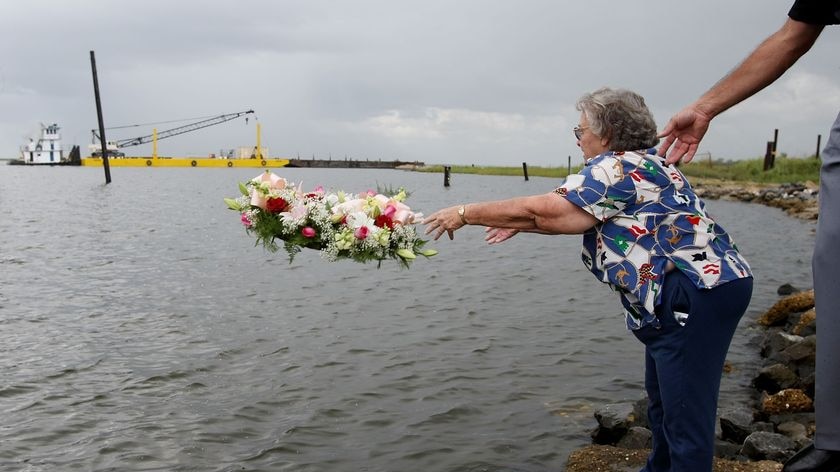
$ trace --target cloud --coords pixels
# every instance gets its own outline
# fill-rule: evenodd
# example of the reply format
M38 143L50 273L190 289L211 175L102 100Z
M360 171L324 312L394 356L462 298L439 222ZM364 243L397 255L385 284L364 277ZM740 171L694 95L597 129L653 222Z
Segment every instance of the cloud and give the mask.
M361 127L373 133L392 139L441 139L458 136L475 136L481 139L491 141L506 140L510 134L521 132L526 128L526 118L521 114L509 114L494 112L485 112L462 109L446 109L434 108L427 108L422 116L414 117L404 116L400 111L392 110L384 114L370 118L361 123Z
M785 19L790 0L767 0L762 7L723 0L686 4L657 0L643 3L594 0L590 2L447 0L256 1L239 4L213 2L150 0L142 3L44 0L40 2L9 2L0 21L0 157L12 157L20 144L20 136L40 121L60 123L67 144L86 144L90 129L97 126L88 51L95 50L107 126L173 121L180 118L215 115L253 108L262 127L263 143L280 156L345 154L455 163L459 161L491 165L525 160L552 165L558 156L580 155L569 129L578 117L572 105L581 94L604 85L632 88L645 96L659 124L707 89ZM835 51L840 48L840 28L828 28L808 55L775 85L718 118L700 148L727 158L752 157L774 127L784 127L785 144L808 143L785 149L789 154L809 153L811 136L828 127L837 109L838 66ZM223 148L254 144L253 120L248 126L232 122L162 141L161 153L205 155ZM122 139L147 134L152 130L128 130ZM147 154L151 149L140 146L129 151Z
M802 121L808 118L812 113L826 114L836 114L840 100L840 83L827 77L804 71L794 70L787 76L780 79L776 85L765 93L760 93L751 100L732 110L734 115L771 115L786 121ZM800 110L800 113L790 113L791 110Z

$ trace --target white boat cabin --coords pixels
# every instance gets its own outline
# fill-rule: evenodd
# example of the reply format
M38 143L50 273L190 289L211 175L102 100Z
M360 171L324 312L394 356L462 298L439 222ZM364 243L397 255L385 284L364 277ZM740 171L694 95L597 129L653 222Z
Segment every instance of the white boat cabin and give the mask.
M58 124L52 124L47 126L41 125L41 135L38 139L30 138L30 142L21 148L21 158L25 164L56 164L62 162L64 159Z

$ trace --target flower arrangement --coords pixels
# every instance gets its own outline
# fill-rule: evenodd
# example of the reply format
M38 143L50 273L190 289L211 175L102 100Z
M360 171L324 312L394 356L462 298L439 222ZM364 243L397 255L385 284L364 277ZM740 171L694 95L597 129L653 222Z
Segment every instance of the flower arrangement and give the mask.
M402 188L394 195L388 196L370 190L357 195L343 192L327 192L320 186L308 192L267 170L260 175L239 185L241 197L224 199L229 208L238 212L247 233L255 236L257 245L261 244L272 253L279 249L277 241L282 241L290 261L304 248L320 250L323 258L329 261L351 259L358 262L381 261L393 258L406 267L419 255L429 258L438 251L423 248L426 241L419 238L414 223L423 215L413 212L405 203L406 193Z

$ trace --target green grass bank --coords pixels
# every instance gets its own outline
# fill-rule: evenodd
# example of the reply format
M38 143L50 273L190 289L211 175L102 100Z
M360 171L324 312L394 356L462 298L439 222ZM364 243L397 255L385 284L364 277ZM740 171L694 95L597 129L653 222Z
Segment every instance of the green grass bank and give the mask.
M687 164L681 164L680 169L689 177L737 182L776 183L790 183L819 182L820 161L813 156L805 158L793 158L782 156L775 159L774 168L764 172L764 158L759 159L732 161L705 161L698 159ZM523 176L524 172L522 167L486 166L468 165L470 166L452 165L450 172L454 174L470 174L508 176ZM568 175L568 167L548 167L528 166L528 177L539 177L562 178ZM430 165L415 169L421 172L444 173L444 165ZM579 171L582 165L571 166L571 173Z

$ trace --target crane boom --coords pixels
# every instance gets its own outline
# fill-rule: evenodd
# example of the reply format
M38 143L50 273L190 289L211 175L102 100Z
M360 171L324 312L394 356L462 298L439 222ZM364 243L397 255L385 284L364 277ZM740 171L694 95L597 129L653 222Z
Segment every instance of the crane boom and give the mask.
M253 109L240 112L220 115L216 117L200 121L163 131L157 133L157 140L159 140L178 135L222 123L241 117L241 116L254 113ZM121 148L141 145L152 141L154 135L150 135L113 141L109 141L109 148L112 142L117 148ZM91 131L96 141L100 139L95 129Z

